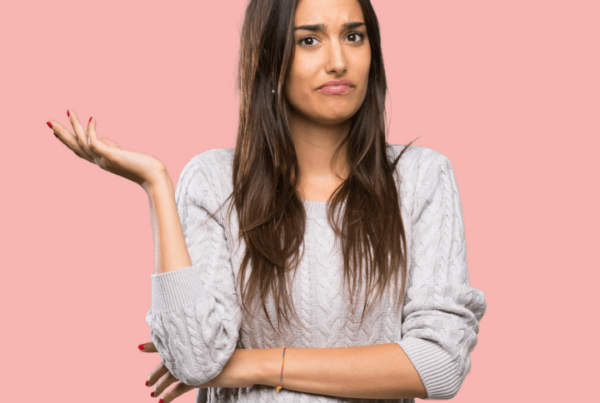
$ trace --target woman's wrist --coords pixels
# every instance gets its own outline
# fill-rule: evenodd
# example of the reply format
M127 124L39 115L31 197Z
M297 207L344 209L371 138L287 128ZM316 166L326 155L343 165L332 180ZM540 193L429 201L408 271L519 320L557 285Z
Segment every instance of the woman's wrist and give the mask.
M164 188L165 185L170 186L171 189L174 189L173 183L167 170L163 165L161 169L155 170L146 180L142 185L142 187L146 192L149 196L156 191L157 188Z
M261 352L261 358L259 367L258 378L258 384L275 387L280 384L281 374L281 367L283 356L283 348L266 348L268 349L257 350ZM283 382L285 383L285 372Z

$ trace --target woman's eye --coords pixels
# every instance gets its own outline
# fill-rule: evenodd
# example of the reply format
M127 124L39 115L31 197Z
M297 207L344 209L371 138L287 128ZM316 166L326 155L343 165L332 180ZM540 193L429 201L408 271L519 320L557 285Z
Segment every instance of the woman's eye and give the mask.
M317 40L317 38L313 36L308 36L301 38L297 43L306 48L310 48L315 46L312 42L310 43L305 43L305 41L313 41ZM358 36L360 38L357 40L351 40L351 42L358 43L362 42L364 38L365 34L358 32L352 32L346 36L348 37L346 38L354 37Z
M302 46L307 47L313 47L313 45L312 44L308 44L308 46L301 44L305 41L313 41L316 39L313 37L303 37L305 38L301 38L298 43Z
M355 41L355 42L359 42L363 40L364 39L364 35L362 33L358 32L353 32L349 34L348 37L352 36L356 37L357 35L360 39Z

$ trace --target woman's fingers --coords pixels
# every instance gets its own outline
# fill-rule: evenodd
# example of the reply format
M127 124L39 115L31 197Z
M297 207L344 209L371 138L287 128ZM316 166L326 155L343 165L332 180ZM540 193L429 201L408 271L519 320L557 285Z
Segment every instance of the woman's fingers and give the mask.
M146 342L146 343L139 345L138 348L143 352L157 352L157 350L154 345L153 342Z
M76 112L71 110L66 110L71 124L75 133L76 138L80 147L84 153L88 155L90 160L93 160L94 158L89 150L88 139L87 133L86 133L77 116Z
M162 397L163 403L167 403L172 401L178 397L192 390L197 388L197 386L191 386L183 383L173 376L164 364L163 360L151 373L146 382L146 386L150 387L154 386L151 393L151 397L157 397L165 391L171 384L176 383L176 386L171 389ZM145 352L158 352L152 342L148 342L139 346L140 351Z
M192 390L197 388L197 386L192 386L182 383L184 382L178 382L175 387L168 391L162 398L164 403L168 403L172 401L178 397ZM154 395L157 396L157 394Z
M168 370L166 375L160 378L153 389L151 393L151 397L156 397L162 394L168 387L174 383L179 382L179 380L172 375ZM171 391L168 392L171 393Z
M106 138L98 139L96 131L96 120L91 117L88 126L88 143L90 152L97 156L96 160L96 164L109 172L110 170L107 164L115 157L114 153L115 149L121 150L121 148L114 142Z
M165 374L170 373L166 366L164 365L164 361L162 361L151 373L147 380L147 386L153 386L159 379L165 375Z
M51 120L46 123L53 129L54 133L56 133L59 140L78 156L89 161L93 163L93 160L80 146L76 136L71 133L56 121Z
M167 175L166 168L162 162L154 156L135 151L124 150L116 143L105 137L98 139L96 133L96 123L95 119L88 120L88 133L84 131L75 112L69 109L69 118L76 134L72 134L57 122L53 121L47 122L64 144L68 146L75 154L91 162L105 170L134 182L146 189L158 180L164 180Z
M92 144L92 140L95 142L97 140L96 131L96 120L90 117L87 128L87 138L88 152L93 156L95 160L102 160L102 156L96 152L95 148L97 148L94 142L94 147Z

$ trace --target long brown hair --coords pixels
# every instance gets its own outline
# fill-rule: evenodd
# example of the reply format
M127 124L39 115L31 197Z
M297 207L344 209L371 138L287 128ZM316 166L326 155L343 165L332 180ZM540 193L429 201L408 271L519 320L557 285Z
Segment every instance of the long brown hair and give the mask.
M295 54L294 17L298 0L251 0L246 10L242 31L237 85L240 92L239 124L233 164L233 191L221 206L233 197L239 221L239 233L246 245L238 277L243 311L250 316L247 301L254 303L259 294L263 311L273 327L265 302L269 292L274 299L279 320L282 314L289 323L288 308L292 307L288 278L301 259L300 252L305 230L306 212L296 189L299 167L288 123L288 105L282 91ZM403 302L407 269L405 232L401 215L399 193L393 176L399 159L411 143L391 162L387 156L385 105L387 86L382 55L378 20L369 0L358 0L363 12L372 54L366 97L362 106L353 117L350 132L335 152L336 157L346 142L350 173L329 199L328 219L337 237L341 237L344 269L344 282L347 286L353 313L355 309L353 297L357 288L362 289L363 276L367 276L367 290L361 324L374 282L377 286L380 300L392 274L396 283L399 269L402 277L401 292L395 306ZM239 279L246 279L246 270L252 271L244 288Z

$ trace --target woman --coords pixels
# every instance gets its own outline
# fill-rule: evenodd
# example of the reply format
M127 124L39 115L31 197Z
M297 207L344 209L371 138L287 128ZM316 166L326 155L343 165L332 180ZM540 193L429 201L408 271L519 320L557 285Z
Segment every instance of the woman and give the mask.
M239 131L235 149L213 149L194 156L183 168L175 192L164 165L154 157L121 149L115 142L96 136L96 121L91 118L85 132L75 114L69 113L75 137L56 122L48 122L61 140L78 155L142 186L149 196L157 262L152 279L152 306L146 316L152 342L139 346L146 352L159 352L163 360L146 381L156 398L172 384L176 385L160 399L166 403L191 390L198 389L196 402L348 401L352 399L393 399L398 402L414 402L414 398L447 399L456 395L471 366L470 353L477 343L478 324L487 308L483 292L469 286L463 220L456 179L448 157L427 147L392 145L386 143L384 110L386 85L377 19L369 0L251 0L247 9L242 34L238 84L241 95Z

